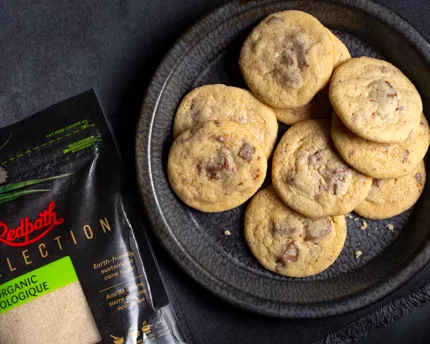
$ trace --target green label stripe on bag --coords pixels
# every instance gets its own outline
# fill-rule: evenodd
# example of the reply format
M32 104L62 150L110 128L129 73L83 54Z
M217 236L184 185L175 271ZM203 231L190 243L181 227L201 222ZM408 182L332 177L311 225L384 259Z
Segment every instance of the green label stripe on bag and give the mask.
M65 257L38 269L32 271L0 285L0 315L14 308L61 288L78 280L77 276L70 257Z

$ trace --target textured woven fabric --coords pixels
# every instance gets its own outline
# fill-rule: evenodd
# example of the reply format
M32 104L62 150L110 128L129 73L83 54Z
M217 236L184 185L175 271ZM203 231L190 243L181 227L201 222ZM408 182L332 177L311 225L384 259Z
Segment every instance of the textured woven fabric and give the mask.
M144 93L153 72L165 53L183 31L201 17L226 1L222 0L78 0L68 1L46 0L31 1L27 0L2 1L0 3L0 126L7 125L54 103L93 87L97 92L103 107L115 128L130 176L130 180L134 180L134 135L137 118ZM153 238L154 245L167 291L178 317L182 330L189 344L220 343L311 343L317 341L324 343L344 343L351 342L377 327L386 325L430 300L430 267L426 269L389 297L365 309L342 316L316 320L292 320L272 319L243 311L220 300L202 288L177 267ZM430 0L379 0L411 22L430 41Z

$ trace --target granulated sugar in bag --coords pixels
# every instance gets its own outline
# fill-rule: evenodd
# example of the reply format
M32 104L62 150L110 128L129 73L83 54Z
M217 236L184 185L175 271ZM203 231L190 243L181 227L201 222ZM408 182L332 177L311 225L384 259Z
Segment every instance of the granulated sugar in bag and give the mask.
M89 344L101 342L101 338L88 304L79 282L74 282L62 288L37 298L0 316L0 343L5 343L28 344L31 337L31 344L59 343L64 344ZM59 329L51 324L60 324Z

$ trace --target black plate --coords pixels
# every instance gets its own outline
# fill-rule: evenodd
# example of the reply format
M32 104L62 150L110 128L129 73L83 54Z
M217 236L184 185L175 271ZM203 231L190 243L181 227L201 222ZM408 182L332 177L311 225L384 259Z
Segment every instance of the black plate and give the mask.
M298 279L282 277L263 269L251 254L243 238L243 214L245 205L227 212L212 214L199 212L184 205L174 194L168 183L166 169L168 152L172 142L172 124L175 111L182 97L193 88L204 84L217 83L245 87L238 66L238 56L241 45L249 32L261 19L270 13L288 9L298 9L311 13L337 34L350 50L353 56L367 55L387 59L399 67L415 83L423 98L425 109L429 110L430 80L430 47L423 37L405 20L381 5L368 0L357 0L350 4L340 0L309 1L239 1L225 5L196 24L179 39L158 68L146 95L137 133L136 148L137 170L141 196L157 237L181 267L206 288L227 301L250 310L274 316L303 318L334 315L364 307L391 293L422 268L430 259L429 212L425 210L430 198L428 186L415 208L387 221L367 221L368 229L360 230L363 219L348 219L348 237L341 255L334 265L322 273L312 277ZM394 231L388 231L386 223L394 224ZM360 258L354 257L357 250L364 252ZM223 235L226 229L231 230L232 236Z

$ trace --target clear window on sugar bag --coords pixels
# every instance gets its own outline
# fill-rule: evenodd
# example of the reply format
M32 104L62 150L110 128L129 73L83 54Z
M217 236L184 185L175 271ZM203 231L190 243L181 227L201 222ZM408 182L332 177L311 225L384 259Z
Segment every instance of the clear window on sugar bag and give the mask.
M101 337L94 320L80 283L76 281L61 288L46 294L10 310L0 315L0 343L3 344L76 344L95 344L101 342Z

